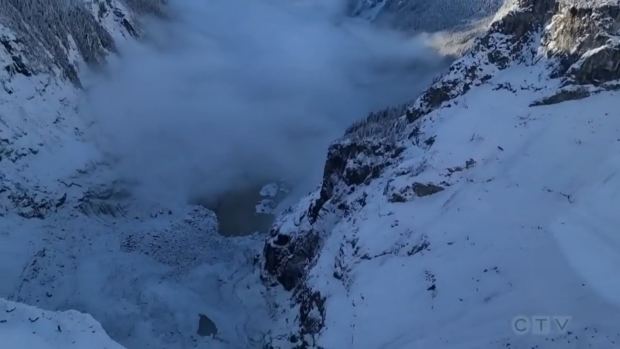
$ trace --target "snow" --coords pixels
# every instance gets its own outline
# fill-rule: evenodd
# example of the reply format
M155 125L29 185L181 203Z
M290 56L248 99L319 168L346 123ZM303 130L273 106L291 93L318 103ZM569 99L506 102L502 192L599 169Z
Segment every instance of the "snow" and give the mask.
M70 348L109 349L123 349L123 347L110 339L102 328L100 324L89 315L80 313L75 311L57 312L44 311L35 307L0 299L0 338L2 338L2 347L8 349L21 349L25 348L40 349L63 349Z
M316 343L326 348L387 349L438 348L484 348L495 347L528 348L537 345L547 348L615 347L616 325L620 319L620 284L616 275L620 242L617 235L618 217L615 204L620 198L620 183L617 174L620 169L620 121L617 117L618 92L603 92L586 99L547 106L529 107L533 101L558 89L557 82L541 78L545 70L540 66L517 65L498 73L488 82L453 100L450 108L438 109L419 121L424 137L437 136L434 145L427 150L409 144L403 160L368 185L359 187L350 196L350 200L365 194L367 204L357 212L340 220L330 231L315 266L311 268L309 285L326 297L326 325ZM444 184L444 191L402 203L389 203L383 191L388 184L396 187L414 182ZM531 319L537 316L565 319L570 316L567 332L552 327L547 335L516 335L513 318ZM508 83L515 87L517 92L495 88ZM297 215L309 204L302 204L290 214ZM474 166L464 166L469 159L475 160ZM342 275L339 280L333 276L336 271ZM458 171L447 171L457 166L462 168Z
M268 330L267 314L257 285L258 278L251 261L257 252L254 248L258 241L250 239L236 241L220 237L215 231L211 213L199 211L186 213L175 207L177 214L139 220L107 217L81 217L64 210L43 221L18 221L6 227L10 233L2 237L3 245L12 248L13 254L3 255L0 271L10 298L39 306L45 309L74 309L91 314L101 322L108 334L128 348L251 348ZM199 313L208 315L216 324L219 330L217 339L201 338L196 335Z
M262 243L261 237L225 238L216 233L216 222L212 211L176 202L159 202L133 191L130 183L120 182L86 132L88 120L80 114L81 94L69 82L47 75L9 75L4 69L0 71L0 172L0 264L0 335L7 348L124 348L260 348L270 327L269 317L254 260ZM218 333L214 338L198 336L199 313L208 317L217 325ZM118 41L128 39L114 14L108 13L101 21ZM70 61L81 66L83 62L70 38L66 51ZM10 56L0 46L0 62L10 63ZM40 219L25 219L33 212L41 213ZM10 31L2 26L3 34L11 37ZM5 313L4 306L18 310Z

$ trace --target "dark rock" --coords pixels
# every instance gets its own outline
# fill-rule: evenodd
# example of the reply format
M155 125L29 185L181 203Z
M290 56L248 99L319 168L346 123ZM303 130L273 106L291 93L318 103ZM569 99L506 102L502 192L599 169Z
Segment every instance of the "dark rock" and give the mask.
M620 79L620 44L614 40L620 27L620 5L603 2L591 2L574 6L560 8L553 18L553 25L545 34L542 39L541 45L547 49L547 57L556 59L558 63L551 77L566 78L569 82L583 85L588 84L599 85L605 82Z
M56 209L56 206L59 201L50 198L46 196L37 195L37 193L33 193L20 187L8 188L10 187L0 187L0 193L7 193L7 198L17 212L16 213L23 218L28 219L36 218L39 219L45 219L48 213Z
M573 100L580 100L605 91L620 91L620 82L616 81L610 81L597 86L588 86L570 85L560 89L550 96L542 98L531 103L530 107L549 105L551 105Z
M125 217L126 213L120 204L116 203L99 202L92 200L85 199L80 202L76 207L78 211L86 216L108 216L118 218Z
M421 197L428 196L439 192L444 190L445 188L441 186L430 183L423 184L423 183L416 182L410 185L405 185L401 187L395 186L388 186L388 201L394 203L402 203L410 201L414 196Z
M56 203L54 206L57 208L65 204L67 198L67 194L65 193Z
M341 186L349 187L368 183L373 179L378 177L386 166L392 163L405 149L392 143L387 142L383 139L370 139L348 139L332 144L329 149L327 158L324 169L323 176L319 199L311 205L308 215L311 223L315 221L326 202L334 196L335 190Z
M408 256L412 256L422 252L423 251L427 250L429 248L430 244L428 241L425 240L420 243L413 246L407 253Z
M472 159L470 159L466 161L464 166L456 166L451 168L447 168L448 174L445 176L449 177L453 175L455 173L464 171L473 167L476 165L476 161ZM501 147L500 148L500 150L504 150Z
M536 106L551 105L561 103L566 101L583 99L588 97L591 95L591 91L586 88L578 88L576 89L562 89L558 91L554 94L550 96L543 98L530 104L530 106Z
M106 185L93 187L86 191L75 207L79 212L87 216L106 216L118 218L122 217L126 217L127 212L121 203L125 199L129 198L131 195L128 190L123 187L123 183L117 181L108 186Z
M324 326L326 313L325 306L325 297L322 296L320 292L312 290L308 288L301 288L296 295L296 299L300 306L299 314L300 332L301 337L307 334L313 335L319 333Z
M127 31L132 37L137 38L139 37L139 35L137 31L131 23L125 18L124 17L121 21L121 24Z
M440 186L430 183L425 184L419 183L414 183L412 187L413 192L419 197L429 196L430 195L437 193L444 190L444 188Z
M197 334L203 337L209 336L214 337L218 334L218 329L216 325L210 318L205 315L201 314L199 314L199 320L198 325Z
M279 234L276 240L281 244L276 244L273 238L264 245L263 256L264 260L263 269L267 274L262 276L265 281L271 279L267 276L271 276L288 291L292 291L299 283L304 276L306 267L316 255L320 247L321 242L318 234L313 230L308 231L302 231L295 235L295 238L283 239L284 234ZM282 244L285 239L286 243Z
M22 57L15 55L13 57L12 55L13 64L6 66L5 69L9 74L13 75L17 74L21 74L27 77L31 76L32 74L28 68L24 63L22 59Z
M581 62L570 68L567 75L578 84L591 84L596 86L609 81L620 79L620 44L613 45L606 45L595 52L590 54L583 58Z

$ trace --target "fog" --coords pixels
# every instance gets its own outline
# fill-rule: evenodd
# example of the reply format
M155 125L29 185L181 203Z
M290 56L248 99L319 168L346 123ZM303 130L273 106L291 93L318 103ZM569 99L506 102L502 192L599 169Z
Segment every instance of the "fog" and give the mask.
M91 129L100 147L115 164L122 178L137 181L150 195L185 200L195 196L210 197L238 189L244 185L286 178L290 181L318 184L327 148L330 142L343 134L345 128L371 111L411 99L419 93L445 63L424 41L423 36L409 37L373 27L362 21L347 17L345 0L171 0L169 7L171 20L165 21L150 20L145 29L149 35L143 44L128 43L119 47L119 59L112 61L88 91L88 101L82 109L95 121Z

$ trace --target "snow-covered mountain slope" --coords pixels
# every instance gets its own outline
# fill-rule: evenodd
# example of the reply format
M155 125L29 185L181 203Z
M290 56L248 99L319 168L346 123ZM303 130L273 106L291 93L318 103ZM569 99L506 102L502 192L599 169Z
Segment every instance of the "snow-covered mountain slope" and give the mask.
M330 148L321 186L278 219L262 254L263 279L275 294L289 294L289 299L279 305L281 326L273 348L353 348L357 349L472 348L617 348L620 305L616 268L618 258L617 217L614 203L620 199L618 176L620 147L618 105L620 2L596 1L515 0L504 5L483 37L415 102L373 114L353 127ZM547 318L546 332L536 332L537 317Z
M3 312L0 316L0 337L2 341L2 347L8 349L20 349L24 348L43 349L63 349L71 347L101 349L123 349L123 347L111 340L98 322L94 320L91 316L74 311L60 312L45 311L35 307L0 299L0 308Z
M0 44L0 138L0 297L54 311L73 309L87 313L99 321L113 339L128 348L246 348L259 346L269 328L267 309L263 304L260 289L248 287L260 282L254 264L261 241L254 237L228 239L218 235L214 213L202 208L160 201L134 193L131 184L120 181L109 163L87 137L88 124L78 108L82 92L79 87L90 84L84 66L96 67L123 42L139 39L141 32L135 13L148 13L163 16L158 9L159 0L90 1L57 8L65 1L7 1L0 1L2 9ZM10 340L32 341L46 339L64 348L63 340L83 340L67 332L56 334L53 329L13 332ZM0 340L5 336L5 323L0 323ZM95 348L95 341L79 347ZM35 5L51 5L43 11ZM73 312L66 316L79 317Z

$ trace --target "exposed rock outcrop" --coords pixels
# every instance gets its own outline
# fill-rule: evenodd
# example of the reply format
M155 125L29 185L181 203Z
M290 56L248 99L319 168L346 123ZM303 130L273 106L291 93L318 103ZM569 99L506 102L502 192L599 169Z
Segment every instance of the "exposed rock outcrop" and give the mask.
M72 347L86 347L94 349L126 349L111 339L105 332L100 323L95 320L91 315L72 310L60 312L50 311L0 298L0 307L2 315L0 319L1 328L0 333L4 342L3 347L12 348L45 348L54 349Z
M553 57L558 61L553 73L553 77L561 77L566 80L565 84L598 85L620 78L620 39L619 35L620 23L620 4L616 1L581 2L577 1L565 1L560 3L560 8L552 19L551 24L544 33L541 44L546 51L548 57Z
M331 145L324 170L321 188L317 197L312 199L306 211L292 222L287 218L276 223L271 230L271 239L266 243L264 251L265 261L264 265L265 279L273 277L288 290L295 289L303 275L303 270L316 254L320 248L321 232L326 229L315 224L318 220L327 216L333 216L340 217L347 214L352 205L345 200L347 196L353 189L378 177L386 166L395 161L403 149L394 144L362 139L358 140L346 139Z
M474 47L467 55L453 64L449 73L442 77L415 101L406 114L408 121L412 122L442 106L450 107L449 101L468 92L472 87L481 85L490 79L497 71L505 69L514 63L527 64L535 64L539 47L538 38L545 25L552 17L557 8L556 2L552 0L516 0L506 4L488 30L487 34L478 40Z

